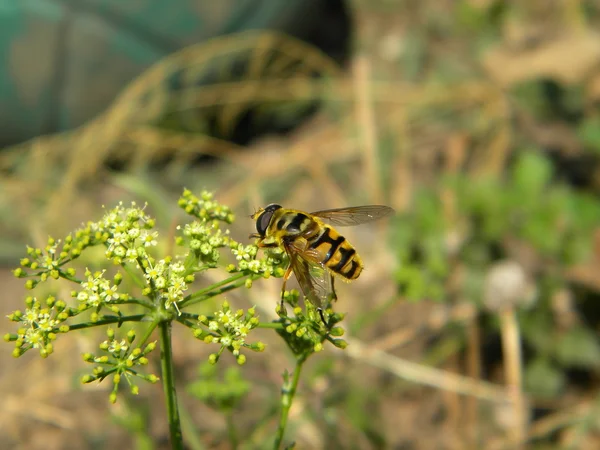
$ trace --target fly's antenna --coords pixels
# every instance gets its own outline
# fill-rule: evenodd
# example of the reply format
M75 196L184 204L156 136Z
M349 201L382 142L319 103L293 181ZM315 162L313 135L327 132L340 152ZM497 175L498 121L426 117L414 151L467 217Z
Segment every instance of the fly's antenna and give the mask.
M259 213L259 212L263 210L263 208L261 207L256 208L255 206L254 211L255 212L248 217L253 218L254 218L255 215Z

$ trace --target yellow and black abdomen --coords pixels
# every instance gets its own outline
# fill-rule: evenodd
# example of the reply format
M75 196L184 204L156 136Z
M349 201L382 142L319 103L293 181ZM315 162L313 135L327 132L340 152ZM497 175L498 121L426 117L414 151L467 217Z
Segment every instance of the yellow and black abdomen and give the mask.
M279 209L275 211L270 220L267 235L263 242L267 244L287 240L302 247L305 259L311 252L310 260L323 265L330 271L348 281L358 278L363 268L362 260L351 244L332 227L313 217L300 211Z
M363 268L362 260L350 243L334 229L328 225L324 224L318 227L318 232L313 236L307 238L309 248L313 249L323 256L321 263L325 265L330 271L340 276L348 281L358 278Z

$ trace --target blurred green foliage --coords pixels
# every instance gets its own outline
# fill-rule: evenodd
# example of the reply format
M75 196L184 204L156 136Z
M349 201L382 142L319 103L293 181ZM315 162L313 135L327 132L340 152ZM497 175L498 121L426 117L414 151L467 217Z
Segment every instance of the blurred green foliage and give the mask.
M230 414L249 392L250 388L250 383L243 378L241 370L236 366L231 366L226 369L222 377L219 374L219 366L205 362L199 366L199 379L189 384L187 388L188 393L189 393L209 406L225 414Z
M535 152L524 152L519 156L511 170L505 177L501 175L477 178L462 176L446 179L439 188L423 189L417 194L411 211L399 219L395 226L393 240L397 249L400 267L395 275L407 299L431 298L437 300L447 300L445 283L454 263L464 264L471 277L480 278L488 264L510 256L506 244L508 239L515 239L532 250L542 264L552 264L552 273L559 281L565 281L559 270L581 261L589 255L591 234L600 216L600 204L595 197L561 184L553 183L553 168L548 160ZM473 300L481 298L482 280L463 285L464 293ZM441 192L455 199L456 210L452 219L446 217Z
M482 177L459 176L444 179L437 188L422 189L416 197L411 211L398 219L393 237L399 262L396 278L402 293L408 299L417 300L425 298L451 302L457 299L469 299L482 307L486 275L494 262L509 258L520 260L514 244L528 255L525 265L537 288L537 301L535 307L522 311L520 315L525 345L533 350L534 358L526 367L525 380L531 393L546 396L558 395L564 384L564 370L568 368L597 368L600 364L600 346L595 329L584 323L563 331L557 329L551 306L553 296L570 284L565 271L573 265L584 261L590 254L592 233L600 217L600 203L597 198L555 181L555 172L548 158L534 151L522 151L506 175ZM463 274L458 286L449 287L448 280L459 269ZM451 213L441 198L454 199Z

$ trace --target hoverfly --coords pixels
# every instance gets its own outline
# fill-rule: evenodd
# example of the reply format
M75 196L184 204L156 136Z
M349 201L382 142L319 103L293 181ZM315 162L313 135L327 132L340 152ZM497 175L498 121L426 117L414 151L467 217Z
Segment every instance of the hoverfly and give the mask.
M392 214L394 210L388 206L372 205L332 209L308 213L292 209L286 209L277 204L270 204L264 208L261 208L250 217L256 221L256 232L249 237L259 239L257 246L262 247L280 247L287 253L290 263L285 275L282 290L282 304L287 280L293 271L306 299L320 310L331 301L337 299L334 284L335 275L347 283L358 278L364 266L362 260L352 245L331 226L355 226L376 220Z

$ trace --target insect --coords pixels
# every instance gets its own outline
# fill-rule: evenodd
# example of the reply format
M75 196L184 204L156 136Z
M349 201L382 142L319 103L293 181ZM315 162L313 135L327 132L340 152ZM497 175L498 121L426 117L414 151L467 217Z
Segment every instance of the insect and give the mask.
M250 238L258 238L258 247L280 247L287 253L290 263L285 275L282 290L282 304L287 280L293 271L306 298L320 310L331 301L337 299L334 284L335 277L339 277L344 281L349 282L359 277L364 267L362 260L354 248L345 237L339 234L333 226L355 226L376 220L392 214L394 210L388 206L370 205L325 210L309 213L292 209L287 209L277 204L270 204L264 208L261 208L250 217L256 221L256 233L251 234Z

